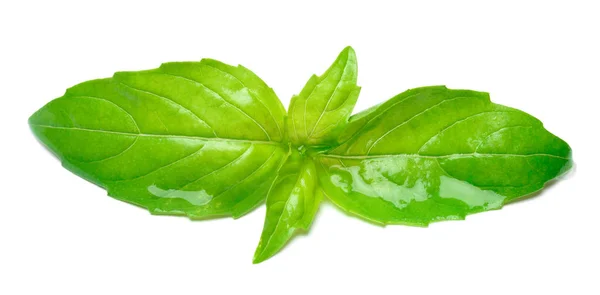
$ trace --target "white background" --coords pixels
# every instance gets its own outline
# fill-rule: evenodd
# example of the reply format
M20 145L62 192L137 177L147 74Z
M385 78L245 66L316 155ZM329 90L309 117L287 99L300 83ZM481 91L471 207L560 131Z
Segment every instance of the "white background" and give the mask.
M3 1L0 5L1 180L0 245L0 294L243 294L531 294L600 294L598 279L600 273L598 140L600 87L600 9L591 1L521 1L484 4L479 1L416 1L412 4L370 1L300 1L296 2L228 1L162 1L51 1ZM383 101L409 88L436 84L491 92L492 101L525 110L543 121L549 130L567 141L573 147L576 169L535 198L509 205L502 210L473 215L462 221L437 223L425 229L401 226L378 227L345 215L329 204L322 205L310 234L296 238L280 254L260 265L250 264L262 227L265 206L238 220L226 219L192 222L184 218L151 216L144 210L107 197L103 190L66 171L34 138L27 126L27 117L51 99L61 96L66 88L89 79L111 76L114 71L149 69L167 61L198 60L206 56L250 68L272 86L286 106L312 73L322 73L345 45L352 45L358 54L362 91L356 111Z

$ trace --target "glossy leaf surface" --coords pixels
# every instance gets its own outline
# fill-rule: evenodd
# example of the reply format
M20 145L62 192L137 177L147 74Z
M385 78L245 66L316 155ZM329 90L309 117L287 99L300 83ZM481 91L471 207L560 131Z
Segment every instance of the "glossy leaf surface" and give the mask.
M29 121L35 135L62 160L64 166L79 175L107 189L110 196L144 207L156 214L186 215L195 218L224 215L241 216L262 201L287 150L280 142L283 138L284 109L272 90L250 71L242 67L232 67L210 59L200 62L168 63L155 70L117 73L113 78L86 82L69 89L64 96L51 102L33 115Z
M571 150L566 143L544 129L541 122L524 112L491 103L486 93L463 90L451 90L441 86L420 88L407 91L376 107L353 117L338 147L319 157L320 178L324 191L331 200L342 208L366 219L383 224L398 223L424 226L433 221L452 219L463 219L467 214L499 208L507 202L541 189L546 182L558 176L571 167Z
M342 130L355 105L360 89L356 84L357 78L357 63L355 54L352 48L346 47L339 55L335 61L322 76L313 75L299 94L293 97L290 104L288 126L290 141L297 146L316 146L335 143L339 134Z
M294 234L298 230L308 231L310 225L317 211L321 198L321 193L318 189L315 165L312 159L302 156L295 150L290 156L280 171L267 197L267 211L263 230L260 241L255 253L254 263L259 263L269 258L278 252Z
M56 155L67 169L107 190L110 196L146 208L153 214L183 215L198 219L219 216L241 217L267 198L267 210L262 234L254 258L255 263L262 262L279 252L295 233L308 230L324 195L343 210L375 223L425 226L434 221L464 218L468 214L499 208L508 202L541 189L549 181L566 172L572 165L571 149L564 141L547 131L539 120L521 111L492 103L486 93L435 86L413 89L349 118L358 96L356 55L348 46L322 76L313 76L299 94L292 98L287 118L284 108L272 89L253 73L242 66L233 67L214 60L168 63L155 70L116 73L112 78L89 81L68 89L64 96L50 102L30 117L29 123L36 137Z

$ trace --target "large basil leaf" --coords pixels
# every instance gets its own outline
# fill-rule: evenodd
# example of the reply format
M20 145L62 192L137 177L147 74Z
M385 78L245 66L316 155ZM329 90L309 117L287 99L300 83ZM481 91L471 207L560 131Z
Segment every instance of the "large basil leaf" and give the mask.
M263 231L254 258L254 263L259 263L269 258L278 252L294 234L298 230L308 230L316 213L319 204L321 200L321 193L317 186L317 179L315 165L312 159L302 156L295 150L290 156L280 171L275 182L269 192L267 199L267 211Z
M284 109L274 92L252 72L240 66L232 67L213 60L203 60L199 62L168 63L155 70L117 73L113 78L85 82L68 90L64 96L49 103L33 115L29 121L34 134L62 160L64 166L75 173L107 189L109 196L144 207L154 214L186 215L195 218L224 215L241 216L263 201L288 148L283 142Z
M433 221L452 219L463 219L467 214L499 208L505 203L541 189L545 183L567 171L572 165L571 150L565 142L544 129L541 122L526 113L507 107L491 103L486 93L463 90L450 90L444 87L425 87L407 91L376 107L352 117L339 146L318 157L320 182L327 196L335 203L344 209L371 221L386 224L400 223L424 226Z
M356 84L357 78L357 63L355 53L351 47L346 47L339 55L335 61L325 73L320 77L313 75L299 94L292 98L289 109L288 129L291 142L297 146L308 145L317 146L335 143L355 105L360 89Z

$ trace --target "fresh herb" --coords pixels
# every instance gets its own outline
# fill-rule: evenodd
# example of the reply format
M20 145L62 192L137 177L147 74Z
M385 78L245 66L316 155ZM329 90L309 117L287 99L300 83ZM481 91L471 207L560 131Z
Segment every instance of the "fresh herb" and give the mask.
M425 226L434 221L464 218L468 214L499 208L508 202L542 189L545 183L566 172L572 165L571 149L564 141L545 130L540 121L521 111L492 103L487 93L464 90L452 90L442 86L417 88L402 93L382 104L350 116L359 94L356 56L349 46L342 51L334 63L322 76L312 76L300 93L292 98L288 114L271 88L252 72L241 66L233 67L214 60L168 63L154 70L116 73L112 78L88 81L68 89L64 96L52 101L31 116L29 123L35 135L60 158L64 166L74 173L105 188L112 197L147 208L152 214L181 215L196 219L224 216L241 217L266 200L267 210L264 228L254 259L255 263L264 261L279 251L297 230L308 230L323 196L345 211L375 223Z

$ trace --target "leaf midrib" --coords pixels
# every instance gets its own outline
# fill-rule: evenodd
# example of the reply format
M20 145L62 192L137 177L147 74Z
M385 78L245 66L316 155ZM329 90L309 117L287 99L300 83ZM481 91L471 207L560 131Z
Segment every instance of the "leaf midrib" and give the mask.
M288 196L285 201L279 201L281 202L285 202L281 212L280 213L276 222L273 230L269 235L264 247L263 248L260 252L259 257L263 255L270 245L273 239L274 234L277 232L281 224L282 219L285 212L285 210L289 203L291 198L292 189L288 195ZM288 176L292 175L296 175L297 177L295 181L294 186L291 188L295 188L299 186L298 185L302 177L302 170L299 170L298 173L286 175L284 178ZM295 230L298 227L294 226L290 227ZM278 180L277 178L274 180L274 184ZM283 178L279 178L279 180L283 179ZM301 168L299 169L302 169L302 165Z
M566 160L571 160L567 157L550 154L543 153L521 154L497 153L459 153L443 155L432 155L410 154L404 154L399 153L399 154L368 155L348 155L326 154L321 154L317 157L335 158L344 159L375 159L379 158L402 157L422 158L431 159L442 159L447 158L451 159L462 158L474 158L479 157L483 158L500 157L526 157L543 156L561 159Z
M281 142L269 141L254 140L240 139L224 138L220 137L207 137L184 135L155 134L117 131L112 131L99 129L95 129L74 127L68 127L47 125L37 124L29 124L30 126L43 128L65 130L73 130L91 132L125 136L145 137L164 138L174 138L195 140L210 141L238 142L245 143L259 144L276 145L281 145Z
M329 97L326 104L321 112L319 117L313 126L311 131L310 134L307 134L307 140L309 140L312 136L316 128L319 124L324 115L327 111L328 106L340 87L340 86L343 82L344 77L347 73L350 56L348 56L345 61L344 65L340 79L337 84L332 93ZM307 99L306 103L307 101L308 103L308 97Z

